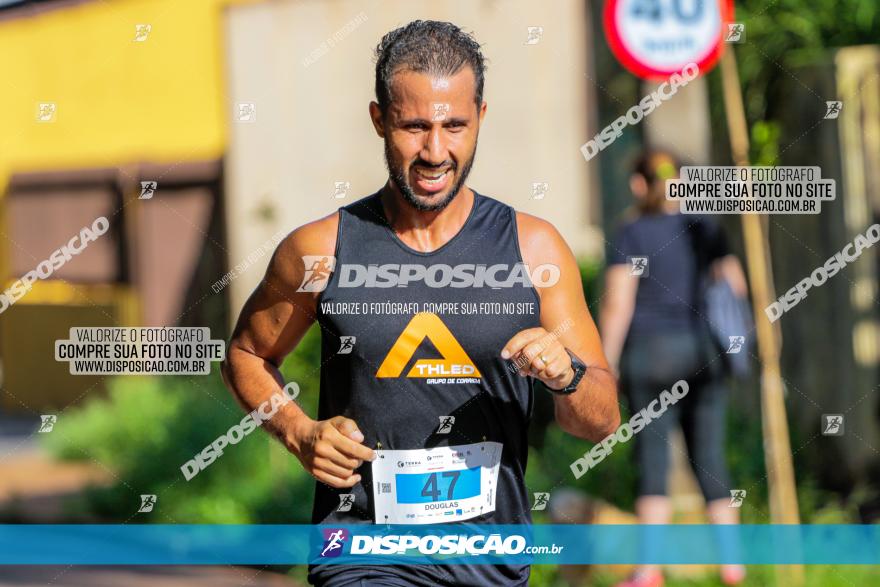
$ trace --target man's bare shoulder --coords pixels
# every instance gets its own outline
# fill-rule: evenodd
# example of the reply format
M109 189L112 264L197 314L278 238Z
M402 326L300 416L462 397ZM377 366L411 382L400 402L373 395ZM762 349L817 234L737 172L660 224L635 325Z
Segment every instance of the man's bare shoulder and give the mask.
M322 218L307 223L295 229L282 240L278 247L280 253L286 255L333 255L335 250L339 221L339 214L338 210Z
M297 228L287 235L279 244L271 261L267 277L277 279L288 286L300 283L305 272L305 268L302 258L306 256L332 256L335 252L339 220L339 212L335 211L324 217L307 223Z
M516 218L519 243L524 262L532 266L547 263L559 264L561 260L571 254L570 249L560 233L552 223L539 217L520 211L516 211Z

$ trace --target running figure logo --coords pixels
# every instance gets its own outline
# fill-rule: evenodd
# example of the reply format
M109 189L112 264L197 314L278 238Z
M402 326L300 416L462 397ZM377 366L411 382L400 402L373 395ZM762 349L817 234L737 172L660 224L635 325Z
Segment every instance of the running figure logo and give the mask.
M351 510L354 502L355 497L354 494L339 494L340 503L337 509L338 512L347 512Z
M40 122L54 122L57 108L55 103L41 103L38 105L38 109L37 120Z
M729 507L737 508L741 507L747 494L746 490L737 489L733 489L729 491L731 496L730 498Z
M438 122L446 120L449 112L450 107L449 103L434 103L432 104L434 112L432 116L432 122Z
M347 181L335 181L334 184L334 191L333 198L337 199L341 199L346 197L348 191L351 187L351 183Z
M745 342L745 336L729 336L729 347L727 351L728 354L736 354L740 352Z
M136 31L136 35L133 41L138 42L145 42L147 39L152 29L151 24L136 24L135 27Z
M141 495L141 504L138 510L139 513L148 513L152 511L157 499L156 495L152 494L146 495Z
M534 511L541 511L545 510L549 500L549 492L537 492L533 494L535 500L532 509Z
M826 101L826 112L823 119L838 119L842 106L842 101Z
M239 122L249 122L247 123L255 122L256 114L256 110L255 103L238 103L237 108L236 120Z
M138 199L151 199L153 196L157 187L157 181L141 181L141 193Z
M822 429L822 435L831 436L839 436L843 435L844 425L844 416L841 414L823 414L822 417L823 424Z
M727 35L725 38L725 42L732 43L738 43L742 42L745 30L744 24L740 23L728 23L728 30Z
M335 267L336 259L334 256L307 255L302 257L305 269L304 279L297 292L320 292L325 290L329 282L329 278Z
M630 270L630 275L641 277L646 277L648 274L648 257L639 256L641 257L628 257L631 265Z
M542 37L544 28L540 26L528 26L527 29L527 38L524 44L529 45L534 45L539 43Z
M57 415L40 415L41 423L37 433L46 433L51 432L54 426L57 421Z
M356 336L340 336L340 347L336 354L350 354L354 347L356 340Z
M455 421L455 416L439 416L440 425L436 432L438 434L447 434L451 431Z
M336 530L324 530L325 536L324 545L319 557L338 557L342 552L344 543L347 538L347 532L343 529Z
M532 182L532 199L537 200L544 199L549 191L549 182Z

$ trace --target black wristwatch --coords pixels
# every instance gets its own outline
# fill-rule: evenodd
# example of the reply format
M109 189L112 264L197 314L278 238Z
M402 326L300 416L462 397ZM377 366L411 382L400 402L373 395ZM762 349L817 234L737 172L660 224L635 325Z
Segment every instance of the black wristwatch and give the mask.
M579 383L585 374L587 367L581 360L568 349L566 347L566 351L571 359L571 366L574 371L574 376L569 384L565 387L561 389L553 389L544 384L544 385L550 392L561 395L567 395L572 393L576 390Z

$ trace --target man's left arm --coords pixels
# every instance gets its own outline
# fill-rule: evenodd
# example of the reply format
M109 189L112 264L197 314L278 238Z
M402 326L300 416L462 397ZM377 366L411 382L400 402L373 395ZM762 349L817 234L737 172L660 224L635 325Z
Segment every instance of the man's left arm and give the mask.
M587 368L575 391L566 395L554 394L556 420L562 429L575 436L598 442L616 430L620 422L616 380L610 370L602 349L597 329L586 305L580 274L574 255L560 234L549 222L524 213L517 213L520 250L530 271L543 264L551 264L559 268L559 280L546 287L539 287L541 327L522 330L509 340L502 351L502 357L516 361L521 376L534 376L550 389L563 389L571 383L575 374L567 349L582 361Z

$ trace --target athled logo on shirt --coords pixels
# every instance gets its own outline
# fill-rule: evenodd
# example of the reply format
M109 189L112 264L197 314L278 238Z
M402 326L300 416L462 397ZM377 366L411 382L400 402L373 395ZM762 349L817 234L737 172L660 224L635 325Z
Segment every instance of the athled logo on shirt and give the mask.
M423 312L417 314L412 318L389 351L376 374L376 378L391 378L400 377L413 355L427 337L440 353L443 358L433 359L418 359L405 376L409 378L425 378L429 384L452 383L479 383L481 375L473 362L442 320L434 313Z

